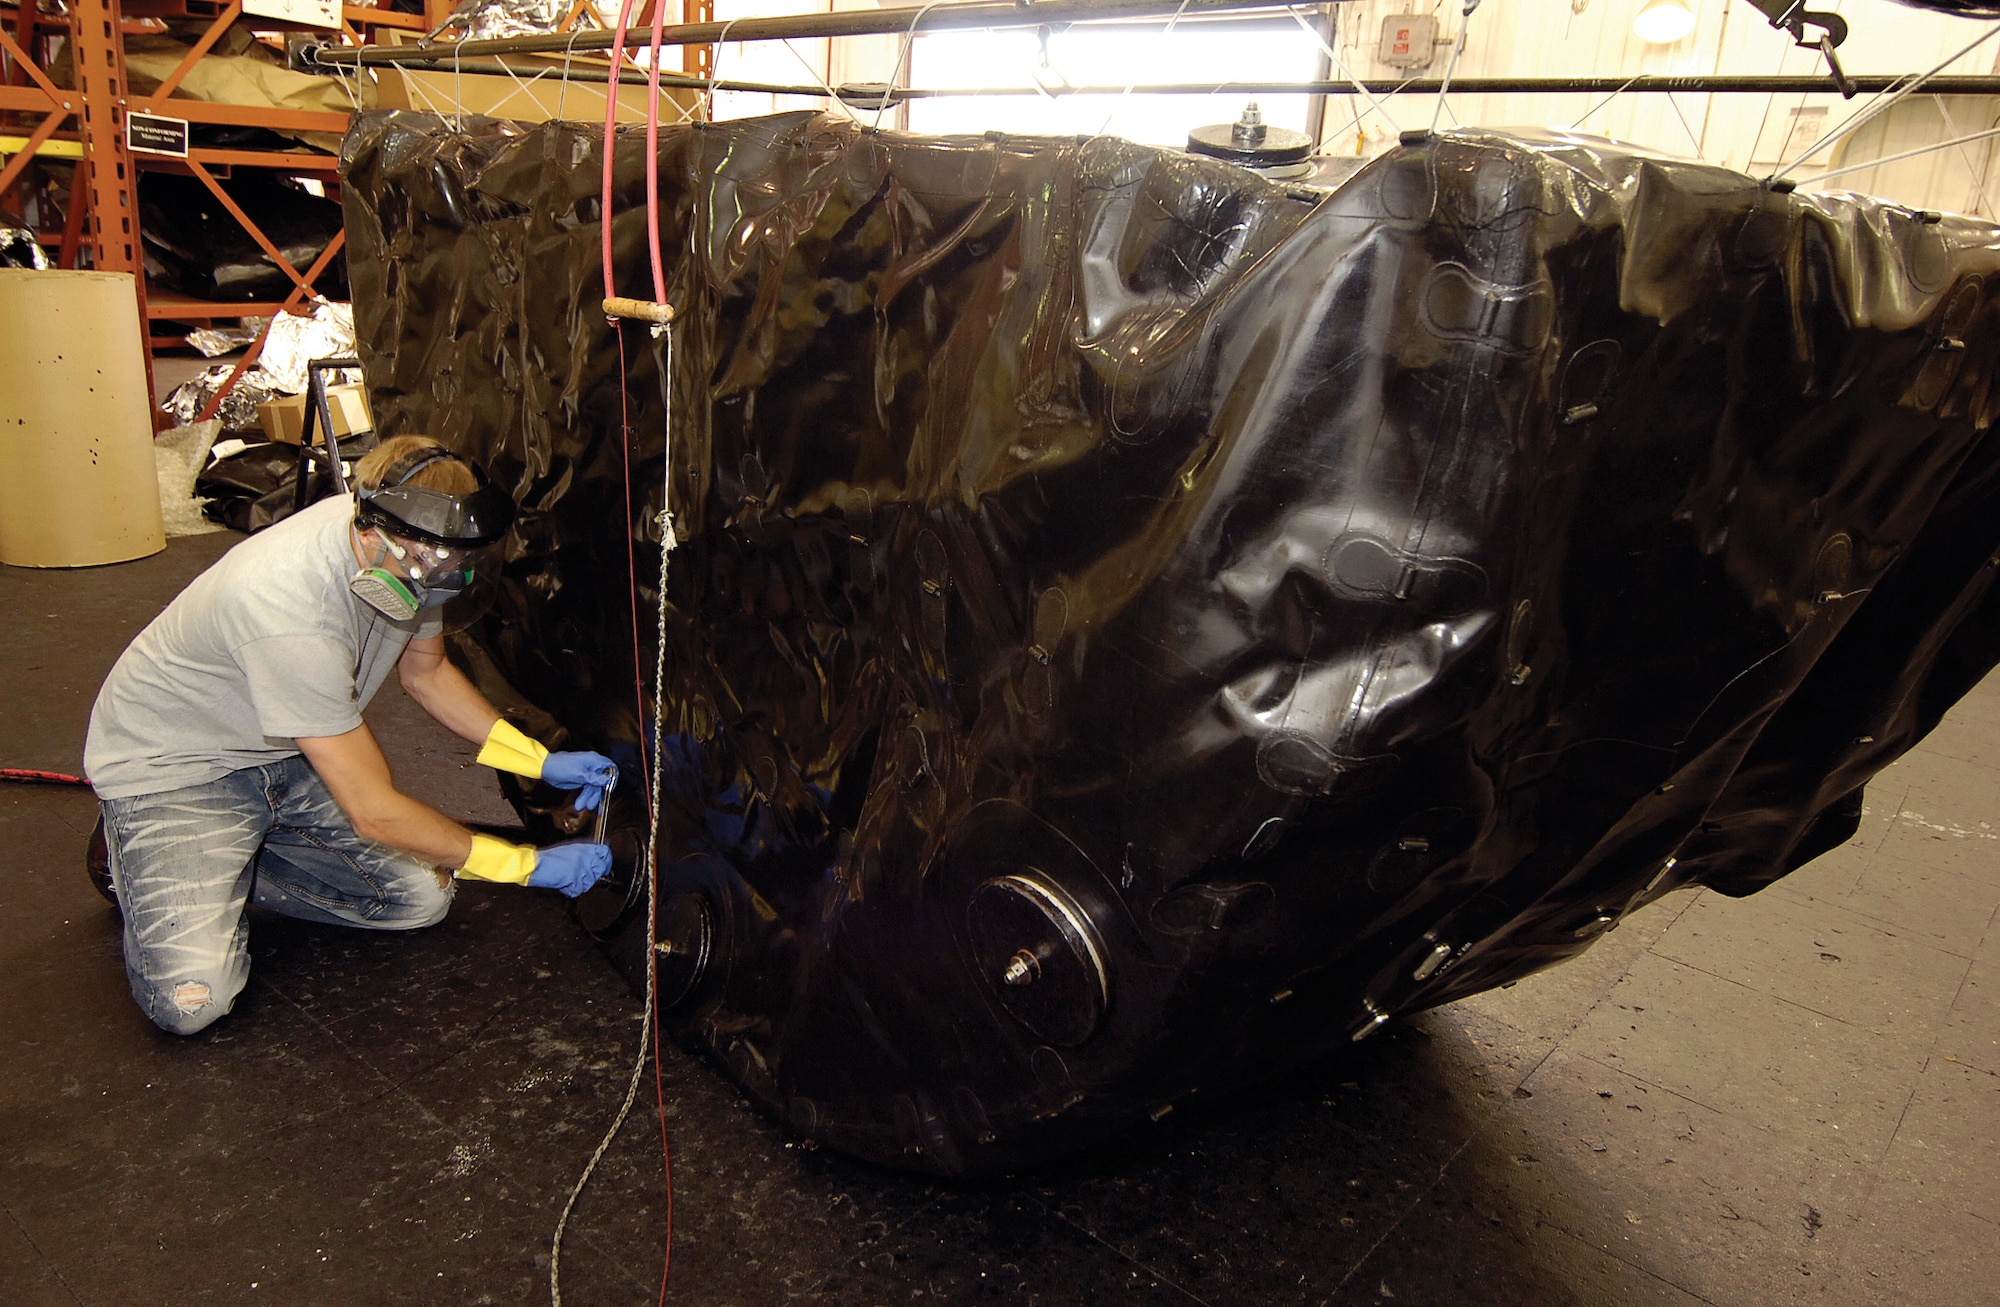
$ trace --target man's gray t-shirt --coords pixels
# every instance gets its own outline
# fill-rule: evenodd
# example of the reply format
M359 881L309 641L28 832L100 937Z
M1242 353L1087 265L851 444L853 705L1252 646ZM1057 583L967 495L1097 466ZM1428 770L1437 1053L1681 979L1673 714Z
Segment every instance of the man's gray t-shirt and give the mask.
M129 646L105 681L92 711L85 752L85 770L99 797L120 798L180 789L297 754L296 739L340 735L360 725L362 712L412 640L440 633L442 621L432 612L400 623L383 616L354 596L348 587L359 567L349 541L354 501L335 495L236 545L183 591Z

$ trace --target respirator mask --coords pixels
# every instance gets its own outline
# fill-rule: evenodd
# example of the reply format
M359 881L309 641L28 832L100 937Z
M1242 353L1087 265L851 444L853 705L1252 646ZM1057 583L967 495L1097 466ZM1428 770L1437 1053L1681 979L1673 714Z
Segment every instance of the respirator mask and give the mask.
M411 476L432 463L459 456L435 446L416 452L388 468L378 489L357 488L354 530L375 530L379 543L373 559L350 582L352 594L391 620L409 620L424 610L439 607L463 595L481 573L495 565L499 542L511 524L515 508L510 498L491 484L477 466L468 462L478 485L471 493L455 494L407 484Z

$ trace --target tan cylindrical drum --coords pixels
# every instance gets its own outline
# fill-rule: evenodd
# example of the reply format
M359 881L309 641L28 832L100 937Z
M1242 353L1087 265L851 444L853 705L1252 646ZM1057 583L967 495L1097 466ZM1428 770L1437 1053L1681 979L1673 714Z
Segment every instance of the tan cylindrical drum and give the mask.
M165 546L136 295L131 275L80 271L0 269L0 563L39 567L85 566L129 560L158 552Z

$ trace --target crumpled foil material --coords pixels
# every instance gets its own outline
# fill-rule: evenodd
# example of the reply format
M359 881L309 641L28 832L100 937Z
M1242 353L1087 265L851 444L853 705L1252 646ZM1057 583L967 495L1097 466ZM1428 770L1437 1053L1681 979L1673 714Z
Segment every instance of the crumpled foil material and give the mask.
M259 427L258 405L286 391L273 385L270 375L261 367L247 370L225 397L214 417L220 420L224 430L247 430ZM196 421L218 390L226 384L234 368L232 364L217 364L177 387L160 404L161 409L173 417L175 426L186 426Z
M315 359L354 356L356 345L351 305L320 300L309 315L280 314L270 325L255 366L246 370L215 415L227 430L255 429L259 424L256 406L276 396L302 394L308 387L308 364ZM194 421L229 377L234 365L218 364L175 389L160 405L180 426ZM189 342L209 357L243 348L255 341L257 330L245 329L209 329L190 333Z
M242 326L234 328L204 328L191 331L187 337L187 343L206 357L213 358L248 348L263 333L270 319L263 318L245 318Z
M463 28L464 39L473 40L557 31L569 7L563 0L468 0L447 21L446 28ZM586 10L579 22L590 23Z
M279 314L270 326L255 366L246 370L215 413L228 431L258 428L257 406L273 397L305 393L308 385L308 364L315 359L354 356L356 346L351 305L319 301L310 315ZM194 421L230 376L234 365L218 364L178 387L160 405L180 426ZM194 331L188 339L210 357L249 345L257 334L221 330Z
M52 266L41 246L32 232L22 228L0 227L0 267L45 270Z
M282 313L273 323L258 358L257 370L266 374L268 385L277 393L302 394L308 386L307 364L316 358L353 357L356 347L353 317L351 305L320 300L310 317Z

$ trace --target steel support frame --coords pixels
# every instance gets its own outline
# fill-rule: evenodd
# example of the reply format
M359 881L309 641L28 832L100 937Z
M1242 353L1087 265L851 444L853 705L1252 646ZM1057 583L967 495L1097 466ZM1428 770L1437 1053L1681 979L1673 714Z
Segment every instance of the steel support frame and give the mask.
M143 351L151 359L150 322L177 315L171 302L154 308L147 293L137 202L139 163L127 143L126 118L130 111L180 118L193 123L253 126L338 133L346 130L346 114L218 103L178 97L173 93L242 13L241 0L230 0L156 90L145 97L130 94L123 59L120 0L72 0L70 32L78 82L74 92L59 91L0 31L0 39L29 72L51 112L30 143L45 139L68 113L76 113L85 153L64 236L62 263L74 267L78 245L88 242L95 268L133 275ZM185 159L162 160L158 166L184 170L198 178L293 284L278 313L297 312L317 293L312 286L344 246L344 234L337 234L305 273L299 271L223 188L210 166L235 165L325 171L337 162L315 156L291 157L275 152L194 149ZM201 416L209 417L262 349L261 336ZM352 22L375 22L373 10L343 11L343 29L352 33ZM28 89L0 88L0 108L15 108ZM411 26L407 16L394 15L390 25ZM150 403L156 425L165 420L154 401ZM148 400L157 401L148 367ZM13 178L0 179L0 194ZM17 171L24 154L8 166Z
M259 247L294 284L297 291L311 296L314 292L310 281L302 275L229 194L210 171L193 156L186 160L188 168L202 183Z
M197 421L205 421L213 417L243 374L256 363L267 341L271 329L283 314L301 312L304 301L310 294L310 284L317 279L344 245L344 229L327 245L302 278L295 278L300 282L280 305L256 339L237 362L228 377L197 416Z
M0 202L23 181L42 145L75 113L76 95L56 86L41 69L28 50L37 40L33 18L33 0L27 0L12 35L0 26L0 48L15 71L0 88L0 110L44 115L30 131L21 150L0 161ZM74 248L66 241L58 266L74 267ZM74 198L67 207L66 220L80 208Z
M130 107L144 113L175 117L202 124L263 127L283 130L344 132L347 120L344 114L263 106L233 105L174 97L174 93L200 60L243 14L241 0L231 0L153 93L130 98ZM342 31L352 36L353 28L344 21Z
M148 406L156 424L160 421L151 369L145 278L138 212L136 167L126 141L127 90L119 0L72 0L70 28L75 84L84 153L79 179L88 197L89 219L87 236L96 270L130 274L134 282L142 357L146 359ZM72 206L77 202L73 185Z
M690 43L682 46L682 72L688 76L706 81L713 77L719 50L714 43ZM712 23L715 17L714 0L682 0L682 21L684 25L699 25ZM713 118L713 107L704 96L704 115Z

